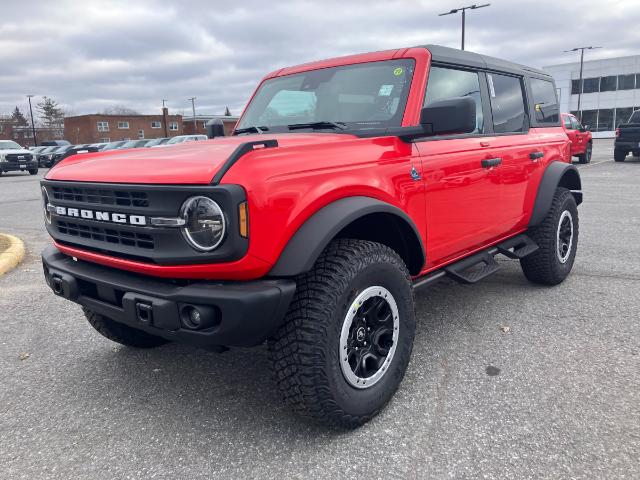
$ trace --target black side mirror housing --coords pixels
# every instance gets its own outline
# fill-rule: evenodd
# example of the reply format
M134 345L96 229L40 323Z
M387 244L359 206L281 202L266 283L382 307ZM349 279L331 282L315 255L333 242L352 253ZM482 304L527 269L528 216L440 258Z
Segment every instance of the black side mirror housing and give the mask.
M212 119L206 123L207 133L207 137L211 139L216 137L225 136L224 125L221 119Z
M580 132L585 132L589 130L589 126L587 125L581 125L579 129Z
M469 97L456 97L434 102L423 108L421 112L420 123L430 127L432 135L462 134L471 133L476 129L476 104L473 98Z

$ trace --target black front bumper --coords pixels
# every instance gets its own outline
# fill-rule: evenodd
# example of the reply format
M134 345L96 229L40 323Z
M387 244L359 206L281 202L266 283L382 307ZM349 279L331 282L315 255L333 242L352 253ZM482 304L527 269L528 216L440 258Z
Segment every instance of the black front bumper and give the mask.
M38 168L38 161L34 159L33 160L23 161L0 161L0 170L5 172L14 171L26 171ZM22 164L25 167L21 167Z
M127 272L73 259L52 246L43 251L42 258L46 281L55 293L116 321L164 338L201 347L224 346L252 346L263 342L271 332L281 324L295 291L295 280L286 279L233 282L197 281L190 283L159 279ZM195 308L201 314L201 329L189 328L189 312Z

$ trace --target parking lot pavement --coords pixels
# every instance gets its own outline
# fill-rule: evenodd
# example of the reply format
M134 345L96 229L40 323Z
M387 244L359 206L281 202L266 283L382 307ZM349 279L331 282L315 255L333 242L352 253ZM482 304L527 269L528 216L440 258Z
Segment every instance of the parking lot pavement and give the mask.
M517 262L503 261L501 272L473 287L445 281L417 296L418 330L411 365L399 392L380 416L354 432L335 432L297 418L282 405L268 374L266 348L233 349L221 355L171 344L148 352L119 347L95 333L86 323L78 307L52 295L44 284L38 254L48 242L42 223L38 178L11 173L0 178L0 230L23 238L29 252L23 264L0 280L0 477L13 479L56 478L509 478L640 478L640 205L640 161L612 162L612 141L596 141L592 164L580 167L586 199L580 210L580 243L573 273L562 285L552 288L533 286L524 279Z

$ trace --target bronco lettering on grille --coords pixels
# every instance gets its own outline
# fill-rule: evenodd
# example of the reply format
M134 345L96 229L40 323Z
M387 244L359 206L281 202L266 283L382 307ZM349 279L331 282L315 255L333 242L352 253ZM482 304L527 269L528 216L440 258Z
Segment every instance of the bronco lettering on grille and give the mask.
M74 217L92 220L102 221L123 224L127 224L143 226L147 225L146 217L141 215L129 215L120 213L73 208L49 205L49 209L51 212L61 216Z

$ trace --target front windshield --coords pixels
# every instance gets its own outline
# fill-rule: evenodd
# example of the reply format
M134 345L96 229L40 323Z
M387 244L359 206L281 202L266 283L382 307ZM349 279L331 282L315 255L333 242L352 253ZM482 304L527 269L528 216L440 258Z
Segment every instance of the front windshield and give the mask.
M165 143L168 145L171 144L181 143L185 141L186 139L186 137L174 137Z
M324 122L332 122L342 124L350 130L359 129L400 126L408 93L413 75L415 62L411 58L341 66L309 71L266 80L260 87L236 128L238 130L255 127L272 131L288 131L290 125Z
M0 150L10 150L17 149L21 150L22 148L20 145L15 142L11 141L0 141Z

